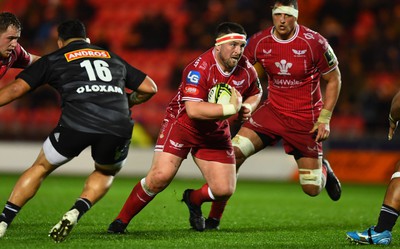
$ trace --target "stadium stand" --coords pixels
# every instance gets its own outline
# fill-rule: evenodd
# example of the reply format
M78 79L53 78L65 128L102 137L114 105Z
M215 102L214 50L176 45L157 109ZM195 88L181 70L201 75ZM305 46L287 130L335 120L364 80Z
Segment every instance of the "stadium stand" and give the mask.
M183 66L206 49L212 46L210 35L219 21L229 20L241 22L250 35L260 28L271 24L269 15L264 14L269 10L268 2L264 0L243 1L235 0L115 0L111 1L99 0L60 0L56 1L40 0L2 0L0 4L0 10L13 12L23 21L33 4L44 12L50 4L59 4L59 14L54 18L83 18L88 28L88 33L93 43L105 46L119 54L127 61L150 75L160 87L160 92L152 101L134 109L133 116L155 138L166 106L179 84L179 74ZM332 135L330 140L334 145L352 140L362 145L359 139L385 137L387 130L387 115L385 111L394 92L400 85L399 77L400 67L400 49L397 42L400 38L400 22L389 20L400 20L400 1L355 1L301 0L299 4L301 22L323 34L330 42L339 58L342 74L343 86L332 122ZM144 15L149 12L162 12L171 26L172 35L167 49L127 49L123 46L132 27L143 19ZM57 118L57 113L46 113L55 117L48 121L35 112L46 112L46 108L31 104L26 99L20 103L14 103L6 108L0 108L0 131L0 139L37 139L32 136L19 135L29 130L33 123L23 118L27 115L36 117L35 126L47 126L46 122L54 122ZM38 42L27 29L20 40L27 49L38 54L49 52L53 47L48 46L55 43L49 31L48 42ZM14 78L18 70L11 70L0 82L0 86L6 84ZM188 33L197 27L196 34ZM44 19L45 14L39 16Z

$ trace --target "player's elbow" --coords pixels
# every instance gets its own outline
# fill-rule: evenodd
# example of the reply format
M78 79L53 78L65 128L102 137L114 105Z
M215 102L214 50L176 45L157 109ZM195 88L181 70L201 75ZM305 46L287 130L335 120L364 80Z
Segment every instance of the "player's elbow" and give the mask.
M148 94L152 96L156 94L158 91L157 85L156 84L152 84L154 85L151 85L150 89L148 93Z
M24 81L20 79L17 79L5 87L0 90L0 106L6 105L7 104L11 102L20 97L30 90L30 86Z
M197 102L190 101L186 101L185 103L185 107L186 111L187 114L190 119L197 119L201 118L198 106L199 106Z
M187 114L190 119L197 119L199 118L197 114L193 109L189 108L189 110L187 107L186 112Z
M148 94L154 95L155 94L158 92L158 88L155 82L148 76L147 75L144 81L144 85L143 83L139 88L139 91L142 91Z
M15 99L20 97L30 90L30 87L24 80L20 79L16 79L15 81L8 85L8 92L12 99Z

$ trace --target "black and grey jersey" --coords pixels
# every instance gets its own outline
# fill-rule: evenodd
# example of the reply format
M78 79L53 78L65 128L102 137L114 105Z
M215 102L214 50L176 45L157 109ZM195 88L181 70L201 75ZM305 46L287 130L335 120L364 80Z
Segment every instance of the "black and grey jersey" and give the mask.
M90 44L80 40L72 42L66 46L54 52L44 56L25 70L20 73L17 77L23 79L31 86L32 90L44 84L49 84L58 91L61 96L62 102L62 113L59 121L59 125L82 132L102 134L110 134L123 137L131 137L133 127L133 123L126 93L125 88L136 90L143 81L146 76L143 72L133 67L117 55L111 52Z

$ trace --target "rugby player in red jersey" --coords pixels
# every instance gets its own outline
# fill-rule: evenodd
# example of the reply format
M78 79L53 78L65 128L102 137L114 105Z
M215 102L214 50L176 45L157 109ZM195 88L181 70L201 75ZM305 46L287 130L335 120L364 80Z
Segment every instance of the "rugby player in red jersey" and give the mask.
M17 17L13 14L8 12L2 12L0 15L0 79L5 75L9 68L25 68L40 58L41 57L29 53L17 42L21 35L21 31L22 27L20 22Z
M247 120L260 101L262 93L257 74L254 68L242 54L246 43L246 32L239 24L229 22L218 25L215 46L204 53L187 65L183 72L179 89L167 108L166 113L156 144L152 165L147 176L136 184L120 212L108 228L109 233L124 233L131 219L141 211L155 196L166 188L173 179L182 163L190 152L196 164L202 173L209 186L204 191L195 193L190 190L184 191L183 200L189 207L191 226L197 230L204 229L204 219L201 214L200 203L216 200L226 200L234 193L236 185L236 179L235 158L232 146L229 125L227 118L238 113L238 119ZM218 83L227 83L233 87L232 96L229 104L207 103L209 90ZM191 202L192 198L200 199L199 205L193 206Z
M237 171L247 158L269 146L273 146L282 140L284 149L287 154L293 155L298 167L300 184L304 192L311 196L317 196L325 188L330 198L335 201L339 200L341 193L341 184L333 172L327 160L323 158L322 142L330 136L330 119L339 96L341 85L341 77L337 59L327 40L318 33L297 23L298 13L298 5L296 0L276 0L272 9L273 26L265 29L253 35L249 40L245 49L244 54L255 67L260 76L265 74L268 78L268 97L253 114L249 121L244 123L237 134L232 140L235 152ZM206 229L217 229L227 201L213 202L209 215L206 221ZM321 89L321 82L326 82L324 98ZM264 166L268 168L268 163Z

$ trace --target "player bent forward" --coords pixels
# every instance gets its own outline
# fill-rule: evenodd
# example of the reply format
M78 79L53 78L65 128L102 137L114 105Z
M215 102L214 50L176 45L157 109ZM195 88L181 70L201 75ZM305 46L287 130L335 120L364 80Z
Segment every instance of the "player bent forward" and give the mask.
M153 80L137 69L131 66L118 56L99 47L89 44L86 38L86 30L83 24L77 20L63 22L58 28L58 50L41 58L19 74L16 80L0 90L0 106L7 104L28 92L46 83L58 90L62 98L63 108L59 123L46 140L35 162L19 178L0 216L0 237L4 236L7 229L19 211L37 192L43 180L56 169L80 154L86 147L90 145L95 169L86 180L82 193L71 208L50 231L49 236L57 242L63 241L86 212L107 193L115 176L123 166L127 157L134 122L131 118L130 106L146 101L156 93L157 87ZM128 95L124 92L125 87L134 91ZM90 56L96 53L96 57Z
M255 69L242 54L246 41L246 33L240 25L233 23L223 23L218 26L215 46L190 63L183 71L181 84L177 94L170 103L157 140L151 169L145 178L136 184L120 212L107 230L111 233L124 233L127 226L133 217L139 213L154 197L168 186L176 174L182 162L190 151L196 164L209 185L204 191L194 193L189 190L184 192L183 199L189 209L189 219L191 226L196 229L204 228L204 222L199 205L204 202L215 200L227 200L234 193L236 186L236 180L235 159L232 146L229 124L226 118L239 112L239 119L247 119L251 114L251 110L257 106L261 97L261 90ZM208 93L217 83L228 83L233 89L229 104L208 103ZM244 102L242 106L242 95Z

